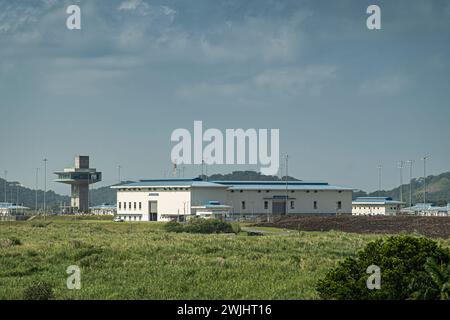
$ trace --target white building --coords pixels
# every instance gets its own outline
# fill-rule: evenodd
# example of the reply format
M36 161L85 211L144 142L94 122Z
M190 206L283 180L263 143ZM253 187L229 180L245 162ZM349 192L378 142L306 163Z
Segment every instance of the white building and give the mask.
M352 189L348 188L330 185L324 182L289 181L287 185L282 181L216 181L208 182L197 179L158 179L156 180L145 180L112 187L117 190L117 215L128 221L166 221L174 219L183 220L187 217L197 215L202 216L224 214L240 216L290 214L321 215L351 214Z
M414 205L415 206L404 208L402 210L402 214L416 215L423 216L450 216L450 204L447 204L447 206L435 206L434 207L432 203L418 203Z
M116 205L112 205L107 203L102 204L97 206L90 207L90 213L96 215L115 215L117 211L117 209Z
M7 220L12 217L14 218L17 217L21 218L19 217L25 216L26 212L30 209L29 208L24 206L18 205L12 203L0 202L0 220Z
M404 206L404 202L396 201L389 197L357 197L352 203L352 215L397 215L400 211L403 206Z

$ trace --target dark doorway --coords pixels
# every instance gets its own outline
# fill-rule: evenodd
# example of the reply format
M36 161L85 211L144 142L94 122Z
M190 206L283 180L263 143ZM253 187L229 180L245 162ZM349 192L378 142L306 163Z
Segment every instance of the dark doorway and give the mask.
M286 214L286 203L283 199L283 201L272 201L272 214L277 215L282 215Z
M149 211L149 221L157 221L157 201L149 201L148 209Z

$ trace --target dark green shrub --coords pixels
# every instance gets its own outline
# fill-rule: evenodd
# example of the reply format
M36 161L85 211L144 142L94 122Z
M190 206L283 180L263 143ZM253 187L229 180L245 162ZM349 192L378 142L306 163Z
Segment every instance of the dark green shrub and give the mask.
M186 223L182 224L177 222L171 222L167 223L164 227L166 231L173 232L201 233L203 234L224 233L234 233L237 228L233 229L233 227L230 223L226 222L216 219L193 219Z
M347 258L335 268L328 272L324 279L319 281L316 288L321 298L326 299L407 299L414 298L414 294L420 288L432 285L433 282L430 275L424 268L428 258L432 258L439 264L448 264L450 260L450 251L438 245L435 241L425 238L406 236L394 236L384 240L379 240L369 243L364 250L360 251L355 258ZM371 290L367 289L366 281L370 275L365 272L370 265L375 265L381 268L381 288ZM439 299L437 295L427 297L431 299Z
M53 290L52 285L44 281L36 281L38 282L33 282L33 283L26 287L23 293L23 299L28 300L49 300L53 298Z
M175 221L170 221L164 225L164 229L169 232L181 232L183 231L183 227L182 224Z

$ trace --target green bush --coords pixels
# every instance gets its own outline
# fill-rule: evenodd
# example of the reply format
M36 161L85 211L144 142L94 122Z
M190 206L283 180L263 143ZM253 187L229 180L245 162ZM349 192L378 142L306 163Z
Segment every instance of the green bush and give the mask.
M25 289L23 293L23 299L28 300L49 300L53 298L53 289L52 285L46 282L42 281L32 282L29 286L28 285Z
M347 258L335 268L328 272L326 276L318 282L316 289L322 299L405 299L424 298L423 294L417 294L417 292L437 285L432 281L432 277L425 267L430 258L438 264L448 265L450 260L450 251L438 245L435 241L425 238L406 236L394 236L384 240L379 240L369 243L364 250L360 251L355 258ZM381 289L368 289L366 283L369 276L366 271L370 265L375 265L381 268ZM439 299L439 290L435 288L431 290L426 290L429 294L426 299Z
M188 222L183 224L173 221L168 223L164 225L165 230L169 232L176 232L199 233L205 234L222 233L235 233L235 230L239 230L235 227L234 229L230 223L226 222L216 219L193 219Z

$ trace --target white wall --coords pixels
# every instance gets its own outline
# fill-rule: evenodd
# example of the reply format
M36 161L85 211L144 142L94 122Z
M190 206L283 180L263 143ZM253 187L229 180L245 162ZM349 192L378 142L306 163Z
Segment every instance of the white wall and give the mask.
M395 215L399 212L400 208L400 206L396 204L383 204L365 203L367 204L361 203L356 203L352 205L352 214L355 215Z
M288 204L288 214L336 214L337 202L341 201L342 208L338 211L343 214L351 214L352 210L351 202L352 200L352 191L319 190L315 193L313 189L309 193L304 190L288 190L289 197ZM285 191L269 191L261 190L261 193L256 190L250 190L241 192L235 189L234 192L228 191L227 204L232 205L236 214L261 214L272 213L272 203L273 199L263 199L266 198L271 198L275 195L280 196L285 196ZM264 201L268 201L268 209L264 209ZM294 201L294 209L290 208L290 201ZM242 209L242 201L245 201L246 209ZM314 209L314 201L317 201L317 209Z
M190 190L178 191L161 190L155 191L150 191L147 189L141 189L141 191L117 191L117 214L120 216L126 216L125 220L129 220L129 216L134 216L141 217L141 221L150 221L149 212L149 201L157 201L158 211L158 220L168 220L161 217L162 214L190 214L189 204L191 200L191 194ZM132 207L130 211L128 203L132 202ZM125 210L123 205L124 201L127 205ZM134 202L136 202L136 209L134 209ZM139 201L141 204L141 208L139 211ZM119 203L121 203L121 209L119 209ZM150 194L158 194L158 196L152 195ZM135 221L133 217L131 221ZM140 219L138 217L136 221Z
M118 191L117 196L117 214L129 221L131 216L131 221L149 221L149 201L157 201L158 209L158 220L166 221L170 219L166 215L187 215L191 214L190 206L203 205L212 200L218 201L223 204L233 206L232 212L236 214L263 214L272 213L272 199L263 199L266 198L271 198L275 195L285 195L284 191L269 191L245 190L241 193L238 189L232 192L226 188L217 187L195 187L185 190L156 190L140 189L140 191ZM337 202L341 201L342 207L338 212L342 214L352 214L352 191L322 190L307 192L303 190L299 191L289 191L289 198L295 198L288 201L288 214L336 214L337 208ZM246 204L246 209L241 209L241 203L244 200ZM264 209L264 201L268 201L268 209ZM294 209L290 209L290 201L294 201ZM317 209L314 209L313 201L317 201ZM124 209L124 201L127 205ZM128 208L131 201L131 209ZM136 201L136 209L133 208ZM139 203L141 203L141 209L139 209ZM119 203L122 205L119 210Z

